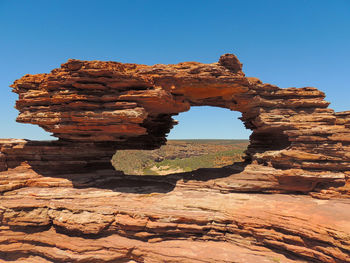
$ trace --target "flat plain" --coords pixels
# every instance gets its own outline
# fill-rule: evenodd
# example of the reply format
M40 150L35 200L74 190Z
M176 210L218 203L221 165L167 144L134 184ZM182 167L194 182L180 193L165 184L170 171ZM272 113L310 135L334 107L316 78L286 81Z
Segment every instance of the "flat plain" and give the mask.
M167 144L156 150L125 150L117 151L112 159L112 163L116 170L122 171L126 174L143 175L161 175L184 172L189 172L201 168L217 168L231 165L235 162L239 162L243 160L244 152L248 146L249 140L227 140L205 139L198 139L194 140L169 140Z

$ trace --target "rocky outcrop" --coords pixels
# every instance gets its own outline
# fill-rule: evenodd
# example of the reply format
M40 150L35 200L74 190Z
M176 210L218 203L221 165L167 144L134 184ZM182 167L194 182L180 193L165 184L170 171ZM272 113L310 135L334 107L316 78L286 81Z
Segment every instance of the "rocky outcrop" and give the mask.
M58 137L57 141L32 141L12 139L0 139L0 261L45 262L291 262L350 262L350 229L348 224L350 199L350 112L335 113L324 99L325 95L314 87L282 89L254 78L247 78L242 71L242 65L234 55L226 54L221 57L218 63L208 64L189 62L172 65L157 65L151 66L111 62L71 60L48 74L26 75L12 84L13 90L20 95L15 107L20 111L17 121L36 124ZM200 169L194 172L159 176L144 176L126 175L114 170L109 161L116 150L131 149L155 149L166 142L166 135L176 122L171 117L196 105L222 107L241 112L244 125L253 131L244 162L218 169Z
M295 88L281 89L276 86L262 83L258 79L245 77L240 63L234 55L227 54L220 58L219 63L205 64L194 62L187 62L174 65L158 65L150 66L112 62L70 60L49 74L27 75L15 82L12 87L19 96L16 106L20 113L16 121L27 123L37 124L63 141L78 142L109 142L114 149L150 149L158 147L166 142L165 137L175 123L171 116L187 110L192 106L211 106L222 107L241 112L244 125L253 131L250 139L251 143L247 152L247 160L280 169L300 169L310 171L328 171L332 173L350 171L350 138L348 113L336 113L328 107L329 103L324 100L325 94L314 88Z
M0 258L9 261L14 260L26 262L242 262L350 262L350 230L348 220L350 216L348 200L319 200L306 196L270 195L239 193L231 193L223 194L210 188L196 189L186 189L179 186L165 194L159 190L167 188L166 184L137 184L137 180L121 185L110 178L103 183L104 189L97 187L80 189L68 185L68 180L64 185L56 182L51 178L52 184L46 179L46 186L38 185L11 191L1 197Z

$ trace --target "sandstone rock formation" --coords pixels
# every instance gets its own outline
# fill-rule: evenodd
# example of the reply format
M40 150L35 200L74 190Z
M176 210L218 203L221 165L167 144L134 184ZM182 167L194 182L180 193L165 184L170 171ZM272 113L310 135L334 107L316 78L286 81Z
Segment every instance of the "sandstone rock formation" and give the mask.
M35 124L54 134L59 140L42 142L10 139L0 139L0 261L47 262L308 262L350 262L350 200L350 111L337 113L328 108L324 93L310 87L282 89L254 78L247 78L242 71L242 65L234 55L226 54L221 57L218 63L208 64L189 62L172 65L157 65L151 66L111 62L71 60L48 74L26 75L12 84L13 90L20 95L15 107L21 112L16 121ZM166 142L166 135L176 122L171 117L196 105L222 107L241 112L244 125L253 131L244 164L239 162L232 168L202 169L189 173L160 176L144 176L124 175L111 167L110 160L116 149L155 149Z

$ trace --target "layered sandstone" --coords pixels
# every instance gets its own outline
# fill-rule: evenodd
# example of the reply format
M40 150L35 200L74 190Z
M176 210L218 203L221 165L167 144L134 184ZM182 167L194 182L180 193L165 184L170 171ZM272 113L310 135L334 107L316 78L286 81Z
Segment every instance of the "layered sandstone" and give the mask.
M166 142L165 137L175 123L171 116L187 110L192 106L211 106L222 107L241 112L244 125L253 131L247 155L247 160L281 169L293 168L314 171L344 172L350 170L350 139L348 113L336 113L328 107L329 103L324 100L325 94L315 88L295 88L281 89L274 85L264 84L257 79L245 77L240 63L235 56L227 54L221 57L218 63L208 64L193 62L187 62L174 65L157 65L151 66L110 62L70 60L59 68L48 74L27 75L12 84L13 90L20 95L15 107L20 111L17 121L27 123L37 124L61 140L73 142L112 142L113 148L126 149L149 149L158 147Z
M218 63L207 64L188 62L172 65L157 65L151 66L111 62L71 60L48 74L26 75L11 85L19 97L16 106L20 113L16 121L35 124L54 134L59 140L41 142L11 139L0 140L0 261L47 262L308 262L350 262L350 228L349 224L350 186L350 112L335 113L324 99L325 94L313 87L282 89L254 78L247 78L242 71L242 65L234 55L226 54L221 57ZM166 135L176 123L171 117L194 106L206 106L224 107L241 113L245 126L253 131L244 162L219 169L200 169L194 172L161 176L144 176L126 175L114 170L109 162L116 149L155 149L166 142Z
M268 195L240 193L229 193L223 194L210 188L196 189L184 189L180 185L170 191L167 185L160 182L147 184L129 180L123 185L111 178L102 184L104 178L96 179L103 187L83 188L72 187L68 181L49 186L40 185L27 187L8 192L1 197L0 213L2 221L0 228L0 261L46 262L245 262L350 262L350 251L349 200L332 199L328 200L320 200L305 196L282 195L278 194Z

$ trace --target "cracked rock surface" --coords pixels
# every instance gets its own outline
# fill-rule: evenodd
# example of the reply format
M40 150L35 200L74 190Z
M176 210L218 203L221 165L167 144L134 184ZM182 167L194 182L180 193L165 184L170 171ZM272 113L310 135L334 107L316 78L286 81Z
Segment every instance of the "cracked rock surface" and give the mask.
M20 95L15 107L20 111L17 121L36 124L57 136L58 141L31 141L19 139L0 139L0 262L328 262L333 263L350 262L350 111L337 113L328 107L329 103L324 100L325 94L315 88L281 88L244 75L242 65L234 54L222 55L218 63L207 64L188 62L171 65L158 64L153 66L113 62L71 60L47 74L26 75L13 83L13 91ZM155 149L166 143L166 135L176 123L171 117L187 110L192 106L215 106L241 112L244 125L253 131L244 162L217 169L200 169L192 172L159 176L126 175L112 168L110 161L116 150L131 149Z

